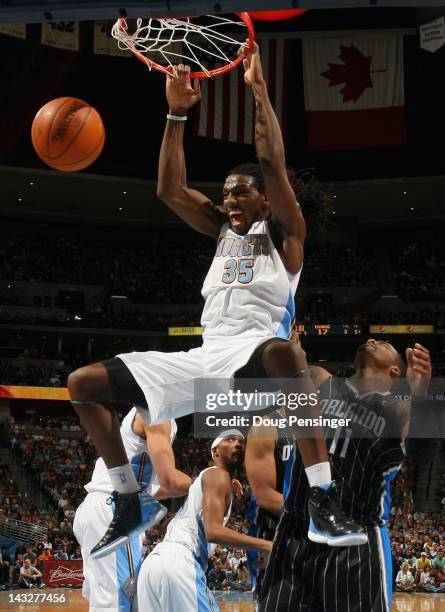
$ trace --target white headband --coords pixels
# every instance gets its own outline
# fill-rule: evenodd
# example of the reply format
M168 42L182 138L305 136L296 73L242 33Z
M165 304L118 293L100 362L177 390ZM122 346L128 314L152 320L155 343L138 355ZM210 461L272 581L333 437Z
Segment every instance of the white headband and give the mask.
M244 436L241 431L240 431L236 429L231 429L223 431L222 431L218 437L214 440L211 446L211 450L213 451L216 447L218 447L221 442L227 438L233 436L241 437L244 441Z

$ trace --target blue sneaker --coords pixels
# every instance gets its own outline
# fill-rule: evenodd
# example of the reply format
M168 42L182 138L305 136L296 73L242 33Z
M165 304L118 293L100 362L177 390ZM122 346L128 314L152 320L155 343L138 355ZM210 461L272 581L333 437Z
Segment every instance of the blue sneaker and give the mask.
M308 537L312 542L334 546L346 546L344 547L366 544L368 541L367 532L351 518L344 513L339 500L335 483L331 483L333 484L327 489L319 487L311 487L309 502L310 523L308 533Z
M156 524L164 518L168 510L150 495L144 492L136 492L128 494L119 493L114 491L109 499L107 503L114 503L114 517L102 539L97 543L91 551L91 558L95 559L99 559L106 556L121 546L126 544L138 535Z

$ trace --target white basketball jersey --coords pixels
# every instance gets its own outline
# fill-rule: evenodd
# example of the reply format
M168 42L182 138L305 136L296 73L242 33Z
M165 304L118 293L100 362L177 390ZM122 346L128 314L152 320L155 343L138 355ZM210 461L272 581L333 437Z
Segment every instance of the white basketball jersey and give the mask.
M207 565L208 559L216 548L216 544L209 544L206 537L203 520L203 501L202 476L209 470L215 469L216 465L202 471L190 487L188 496L186 501L169 524L163 542L173 542L181 544L191 550L199 563L205 569ZM232 504L230 503L225 515L223 525L225 526L230 517Z
M137 480L141 487L149 493L153 495L159 487L159 482L157 476L154 472L152 463L147 452L147 443L146 439L137 436L133 430L133 422L138 410L134 406L125 417L122 422L120 432L126 454L131 464ZM113 489L106 465L101 457L96 462L91 481L85 487L88 493L93 492L102 492L111 494ZM172 445L177 431L177 426L175 420L170 420L171 425L170 442Z
M221 229L214 258L203 285L202 294L206 301L202 315L201 323L204 328L204 341L219 337L235 336L257 337L266 338L272 335L288 339L295 314L295 306L294 297L299 281L301 270L296 274L288 273L271 238L267 220L253 223L247 235L241 236L236 234L226 222Z

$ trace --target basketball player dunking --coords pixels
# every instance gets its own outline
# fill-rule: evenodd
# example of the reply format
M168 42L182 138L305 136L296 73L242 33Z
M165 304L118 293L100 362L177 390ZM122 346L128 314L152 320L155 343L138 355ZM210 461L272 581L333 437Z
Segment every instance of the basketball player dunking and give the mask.
M352 423L347 430L328 430L327 440L341 503L354 519L367 527L368 545L354 548L328 548L311 542L307 537L307 502L311 494L304 475L304 467L300 453L296 451L289 490L262 586L259 610L263 612L284 612L290 610L297 612L391 612L392 566L388 532L386 526L390 509L390 481L395 477L406 454L416 460L420 453L426 461L431 460L431 451L436 445L429 439L417 440L409 437L414 419L425 418L428 413L428 388L431 377L431 363L428 350L418 344L406 351L408 365L406 377L411 389L412 403L399 402L390 392L395 380L401 376L405 368L402 357L389 342L370 340L357 351L355 363L356 372L348 379L333 379L327 371L318 367L310 367L319 392L322 415L348 416Z
M188 66L178 65L176 77L167 77L167 96L169 111L159 162L158 195L173 211L193 228L218 240L215 256L201 290L206 300L202 316L203 346L184 353L133 352L77 370L69 376L68 384L73 404L97 450L106 463L114 488L115 511L113 523L91 553L93 557L102 556L149 523L149 498L141 493L124 451L112 402L130 402L145 410L146 417L153 425L192 412L195 408L195 381L204 378L231 379L242 368L244 378L265 378L299 379L300 391L315 393L302 348L288 341L295 309L294 297L302 267L306 225L286 168L283 142L279 124L270 102L262 71L257 45L244 61L246 84L252 88L256 104L255 137L259 166L250 164L234 168L227 177L223 190L223 204L219 209L204 195L187 186L183 138L187 111L200 100L199 85L191 86ZM322 431L318 437L297 439L311 488L310 504L311 510L310 536L332 545L358 545L368 541L363 528L346 516L340 505L334 503L330 465Z
M90 555L90 551L107 528L113 516L112 508L109 502L113 487L104 462L100 457L96 463L91 480L85 487L88 494L77 510L73 525L73 531L82 549L83 569L85 578L82 589L83 596L89 601L89 611L129 612L136 607L136 589L137 577L142 563L140 538L137 536L103 559L93 559ZM181 497L187 494L191 481L190 477L176 469L172 445L177 429L175 421L167 421L161 425L151 426L144 421L133 407L123 420L120 429L125 451L140 486L158 499ZM151 507L158 520L164 516L166 511L162 505L156 502L151 502Z
M212 459L215 465L202 471L190 487L188 498L184 505L170 522L164 539L147 557L142 566L138 581L138 609L153 612L197 612L217 612L218 608L212 594L207 588L205 573L209 556L213 554L216 544L221 544L270 552L272 546L270 542L235 531L225 526L230 517L232 498L232 481L235 469L242 465L244 458L244 438L240 431L234 430L227 430L220 433L211 446Z

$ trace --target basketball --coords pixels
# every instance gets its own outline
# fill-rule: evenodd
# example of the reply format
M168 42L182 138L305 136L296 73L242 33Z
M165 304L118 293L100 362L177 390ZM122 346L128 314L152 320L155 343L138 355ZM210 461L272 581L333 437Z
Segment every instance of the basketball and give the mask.
M71 97L61 97L50 101L39 110L33 121L31 133L32 143L36 152L42 161L49 166L58 170L69 172L81 170L92 164L99 156L103 148L105 140L105 129L101 118L98 112L86 102L80 99Z

